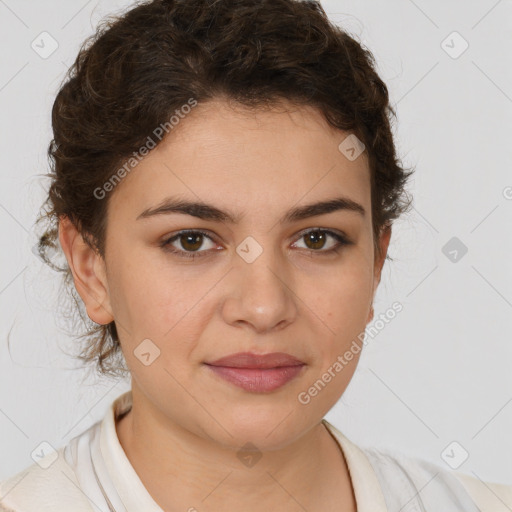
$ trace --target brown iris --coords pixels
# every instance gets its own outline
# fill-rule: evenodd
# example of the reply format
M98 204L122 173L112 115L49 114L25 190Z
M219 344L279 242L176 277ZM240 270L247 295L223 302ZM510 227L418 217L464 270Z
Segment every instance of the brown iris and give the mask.
M203 236L205 236L200 233L188 233L180 235L180 241L183 247L188 251L194 251L198 250L201 246L203 242Z
M307 246L312 249L320 249L324 246L326 239L326 234L320 231L314 231L305 235L304 238L306 242L306 245L308 245L308 242L312 242L313 246L311 247Z

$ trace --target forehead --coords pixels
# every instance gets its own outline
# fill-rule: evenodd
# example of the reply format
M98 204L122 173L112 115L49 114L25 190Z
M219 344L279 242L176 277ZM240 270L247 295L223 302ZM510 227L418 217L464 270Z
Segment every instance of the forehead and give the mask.
M244 211L251 205L268 212L271 204L284 208L297 204L303 197L305 202L342 194L370 208L370 176L366 151L354 160L349 160L338 147L350 134L331 127L319 111L312 107L281 103L270 109L253 109L219 100L197 106L179 121L159 145L140 161L118 186L110 201L123 210L128 205L141 211L170 195L178 195L226 206L232 211Z

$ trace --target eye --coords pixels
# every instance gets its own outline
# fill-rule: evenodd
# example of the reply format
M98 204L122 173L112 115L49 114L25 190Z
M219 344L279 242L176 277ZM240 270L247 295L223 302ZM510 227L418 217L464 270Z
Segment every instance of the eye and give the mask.
M312 253L316 252L325 253L329 253L337 252L342 246L351 244L351 242L342 234L328 230L317 228L301 233L299 241L304 240L306 246L305 249ZM326 243L329 238L331 238L331 244L325 250Z
M187 231L182 231L170 238L164 241L161 245L166 251L177 254L178 256L192 258L204 256L207 251L198 251L203 244L205 238L213 243L212 239L206 232L195 230L185 230ZM172 244L177 241L183 249L178 248L176 249Z
M200 250L206 238L215 246L213 239L208 233L200 230L185 230L178 233L170 238L163 241L160 245L164 250L180 257L189 258L197 258L211 255L212 247ZM353 244L347 237L339 233L329 230L316 228L302 232L299 236L299 240L305 240L306 245L305 249L312 254L317 253L327 255L325 254L337 253L342 246ZM325 250L326 242L331 238L331 244ZM179 243L181 248L175 246L174 243Z

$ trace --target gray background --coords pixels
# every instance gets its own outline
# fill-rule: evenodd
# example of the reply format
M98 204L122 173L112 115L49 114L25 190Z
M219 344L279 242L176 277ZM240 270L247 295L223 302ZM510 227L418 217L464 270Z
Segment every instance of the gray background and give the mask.
M355 379L327 418L358 444L411 454L445 466L445 460L460 461L464 449L470 455L458 470L488 481L512 484L512 388L510 322L512 310L512 175L511 136L512 120L512 2L508 0L457 1L395 0L385 2L324 0L322 4L331 18L361 40L375 55L381 76L387 84L399 118L395 130L403 164L418 167L410 187L415 199L413 212L395 224L390 253L395 261L386 263L376 303L376 318L398 300L404 309L373 338L368 339ZM59 328L65 322L54 313L61 279L31 253L36 240L33 225L49 183L41 175L48 172L46 150L50 137L50 109L59 84L82 43L103 16L129 5L128 1L0 0L1 55L0 100L2 133L0 205L1 252L0 285L0 479L33 464L31 453L45 440L57 449L103 416L111 400L129 388L129 383L97 379L79 368L62 350L71 350L72 340ZM58 49L45 59L30 47L45 30L58 42ZM464 256L459 249L456 260L443 247L454 237L469 250ZM466 40L470 47L459 55ZM11 332L11 352L6 341Z

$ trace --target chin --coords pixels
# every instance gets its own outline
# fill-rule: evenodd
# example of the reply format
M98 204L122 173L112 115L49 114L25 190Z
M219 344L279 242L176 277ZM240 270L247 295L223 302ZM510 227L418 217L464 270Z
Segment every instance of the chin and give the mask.
M234 410L231 418L228 413L222 415L221 423L224 428L214 426L215 434L211 437L220 438L219 443L238 449L247 443L251 443L261 451L269 451L281 449L290 444L304 432L313 426L315 422L310 425L306 418L282 407L278 407L272 410L256 410L247 408L245 413L239 409ZM208 430L211 434L211 426Z

